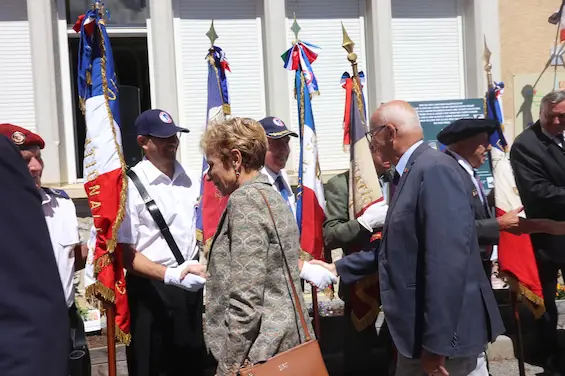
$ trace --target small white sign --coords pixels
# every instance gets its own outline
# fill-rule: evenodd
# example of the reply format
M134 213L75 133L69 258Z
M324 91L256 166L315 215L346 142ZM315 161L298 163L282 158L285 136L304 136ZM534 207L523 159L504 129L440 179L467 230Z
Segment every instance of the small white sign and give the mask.
M90 332L99 331L103 328L102 323L100 311L97 309L89 309L84 321L85 332Z

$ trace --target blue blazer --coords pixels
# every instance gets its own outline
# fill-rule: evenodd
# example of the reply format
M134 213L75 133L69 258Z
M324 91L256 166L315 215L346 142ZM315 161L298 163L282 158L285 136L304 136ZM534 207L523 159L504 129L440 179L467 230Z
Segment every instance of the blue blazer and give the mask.
M67 307L38 191L20 154L11 141L0 134L0 235L2 242L0 249L0 316L0 376L27 376L31 375L54 376L68 375L70 331Z
M344 283L352 283L378 268L379 273L381 300L391 335L398 350L404 357L418 358L423 347L433 353L450 357L476 356L485 350L485 345L505 331L492 290L482 267L475 225L472 194L463 171L453 158L431 148L425 143L417 148L409 159L389 208L379 250L360 252L347 256L336 262L337 269Z

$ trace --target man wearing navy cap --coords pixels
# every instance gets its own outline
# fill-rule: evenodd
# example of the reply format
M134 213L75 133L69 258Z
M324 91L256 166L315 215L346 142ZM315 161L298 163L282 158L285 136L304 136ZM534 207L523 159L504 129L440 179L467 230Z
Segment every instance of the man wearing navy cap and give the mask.
M455 159L469 176L469 184L472 190L475 216L475 221L483 265L487 278L491 281L492 266L491 257L493 246L498 244L500 231L506 231L517 234L522 232L525 224L518 215L522 211L521 207L510 211L497 218L493 214L491 208L494 204L493 199L493 190L487 197L476 171L485 162L487 154L491 147L489 139L496 129L497 125L492 119L461 119L453 122L437 134L438 141L447 146L446 153Z
M289 148L290 137L299 137L296 133L288 129L284 122L280 118L274 117L267 117L259 121L263 127L266 133L268 141L268 148L265 160L265 165L262 171L269 179L275 190L279 192L295 216L296 216L296 204L295 197L290 186L285 167L290 154L290 146Z
M81 360L72 364L71 375L83 374L78 368L74 368L77 363L84 369L90 370L90 363L83 322L75 304L75 298L74 277L75 271L84 268L87 252L86 245L81 243L75 206L73 202L64 191L40 186L44 163L41 156L41 151L45 146L44 140L38 135L24 128L11 124L0 124L0 133L9 138L18 148L25 162L41 198L41 203L61 281L71 326L71 333L70 340L72 349L81 352Z
M178 133L189 133L188 129L176 126L170 114L162 110L154 109L143 112L134 123L138 142L144 153L144 158L128 172L128 187L125 216L118 233L118 240L124 252L125 266L129 272L126 277L131 317L131 345L126 348L129 376L163 376L187 374L189 368L191 375L201 375L204 355L202 327L202 289L206 279L191 273L182 279L181 272L189 270L202 271L202 266L198 264L198 250L196 242L195 209L200 190L197 177L188 174L176 160L176 154L179 144ZM159 225L148 208L153 202L165 223ZM142 197L142 189L150 196L145 201Z

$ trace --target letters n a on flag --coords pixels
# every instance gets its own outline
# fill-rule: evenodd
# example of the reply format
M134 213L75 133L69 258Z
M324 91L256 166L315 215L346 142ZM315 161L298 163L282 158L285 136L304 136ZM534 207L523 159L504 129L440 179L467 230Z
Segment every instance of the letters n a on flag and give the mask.
M214 46L209 51L206 59L208 63L208 90L207 113L207 127L213 123L222 122L231 114L226 74L226 70L231 71L224 53L221 48ZM197 214L197 237L204 245L205 251L209 243L216 231L219 220L228 202L228 196L222 196L213 183L206 178L208 167L207 161L204 156L203 161L201 191Z
M350 77L349 73L345 72L342 77L342 84L346 91L344 123L344 147L349 148L350 156L349 183L349 219L358 218L370 206L383 200L383 195L381 190L377 172L373 164L369 142L365 136L367 129L365 106L361 83L361 79L365 77L361 71L358 76ZM352 309L351 318L356 329L361 331L373 324L380 310L378 282L378 277L376 273L365 277L351 286L350 302ZM357 252L363 249L352 249L351 252Z
M538 319L545 311L542 290L531 240L529 234L515 235L501 230L498 247L499 273L505 277L513 290L519 293L524 297L523 301ZM498 130L492 134L490 142L493 147L491 151L491 157L493 169L496 216L503 216L507 211L523 206L517 189L511 165L506 153L507 143L504 137L502 128L503 120L501 100L504 85L495 83L492 88L488 91L486 100L487 104L487 117L496 121L498 125Z
M111 46L104 20L98 9L91 9L75 24L75 30L80 30L80 37L78 65L78 86L79 98L86 122L86 133L84 165L85 188L93 218L96 235L93 264L95 282L87 288L88 293L107 303L115 305L116 338L125 343L130 343L130 319L125 280L122 251L117 243L117 233L125 213L125 205L127 186L125 175L126 166L123 155L120 129L119 96Z
M299 118L300 132L300 153L297 201L297 221L300 231L301 250L306 253L305 258L324 259L324 246L322 230L322 226L325 219L325 202L318 157L318 150L316 132L311 102L311 95L318 92L318 86L311 65L317 57L317 46L299 40L281 56L286 69L295 71L295 87Z

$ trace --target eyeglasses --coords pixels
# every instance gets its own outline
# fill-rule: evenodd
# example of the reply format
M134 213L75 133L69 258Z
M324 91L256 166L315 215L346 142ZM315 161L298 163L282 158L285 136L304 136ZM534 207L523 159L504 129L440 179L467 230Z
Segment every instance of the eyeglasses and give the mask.
M370 145L373 137L380 132L385 128L386 128L386 125L382 125L377 127L373 130L365 133L365 135L369 143Z

